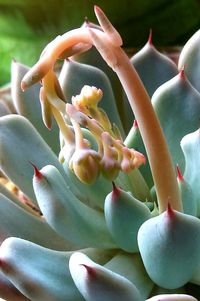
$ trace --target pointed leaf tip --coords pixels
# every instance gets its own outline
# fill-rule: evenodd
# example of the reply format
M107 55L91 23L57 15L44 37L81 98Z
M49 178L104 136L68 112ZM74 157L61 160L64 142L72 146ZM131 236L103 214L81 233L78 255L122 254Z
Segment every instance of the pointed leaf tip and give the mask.
M185 80L186 79L185 70L185 64L181 69L179 73L179 75L180 79Z
M43 175L40 171L36 166L36 165L31 162L29 162L32 166L34 170L34 176L39 179L42 179L43 177Z
M133 127L138 128L139 127L138 124L137 120L135 119L133 123Z
M170 204L171 203L168 203L167 210L167 214L170 219L172 219L175 215L174 211Z
M116 185L113 180L112 184L113 188L112 193L112 200L114 200L115 201L119 195L120 194L120 190Z
M96 276L96 270L92 267L88 265L84 264L80 264L80 266L83 266L86 270L89 276L92 277Z
M153 38L152 33L152 29L150 28L149 34L148 43L149 45L153 45Z
M178 164L176 165L177 173L177 178L180 182L184 181L184 178L182 174Z

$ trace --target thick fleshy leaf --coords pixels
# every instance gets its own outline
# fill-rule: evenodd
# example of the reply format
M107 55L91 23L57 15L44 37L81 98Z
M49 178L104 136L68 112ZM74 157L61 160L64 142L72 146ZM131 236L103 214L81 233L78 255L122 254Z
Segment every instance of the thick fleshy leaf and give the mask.
M147 272L152 280L158 285L164 288L175 289L185 285L191 278L197 266L200 265L200 221L198 218L175 211L169 207L167 211L164 212L157 217L151 218L144 223L139 230L138 235L138 243L142 259L144 263Z
M147 274L140 256L139 254L129 254L121 251L115 255L105 266L108 269L124 277L130 281L136 286L140 293L142 298L145 299L149 296L151 291L152 291L154 284L151 280Z
M3 172L32 200L35 201L35 197L32 186L32 182L33 170L30 162L32 162L40 168L48 164L52 164L61 170L63 169L53 152L41 137L29 121L25 118L21 116L15 115L9 115L0 118L0 167Z
M2 272L0 272L0 297L8 301L29 301L31 300L27 298L19 292L13 284L6 278ZM1 300L3 299L0 299Z
M13 101L17 111L17 113L27 118L34 126L54 152L55 152L57 155L60 149L59 144L59 132L57 124L53 122L51 131L44 126L42 119L41 112L41 108L39 96L39 93L41 86L39 83L34 85L25 91L23 92L21 88L21 80L28 71L30 69L26 66L13 61L12 63L11 82L11 90Z
M151 38L141 50L140 50L130 59L135 68L139 75L150 97L151 97L157 88L167 81L174 77L178 72L178 70L174 62L169 59L169 58L158 51L153 45L151 40Z
M68 265L69 259L73 252L61 252L48 249L28 241L17 238L7 238L0 247L0 269L6 276L22 293L33 301L42 301L46 300L51 301L64 301L68 300L73 301L82 301L84 300L74 284L69 271ZM101 264L105 264L113 254L113 251L86 249L81 251L96 260Z
M70 189L77 198L87 205L93 208L97 208L102 210L104 207L104 202L106 195L110 192L112 188L112 184L106 179L102 176L98 177L96 181L94 183L90 184L83 184L69 168L67 163L64 166L64 171L65 169L67 179L67 183L70 188Z
M2 184L0 182L0 194L1 194L8 198L9 199L18 206L22 208L26 211L32 212L33 214L33 212L32 208L24 203L25 202L20 201L16 194L12 192L8 189Z
M146 220L150 218L150 212L146 205L136 199L129 193L115 186L114 186L112 192L108 194L105 200L105 207L104 207L106 223L111 234L118 247L128 252L137 252L138 250L137 236L139 228Z
M172 61L166 56L162 54L155 48L150 40L149 40L142 49L138 51L135 55L132 56L130 60L135 68L143 83L150 97L151 98L156 89L164 83L174 77L178 72L178 70L174 62ZM134 116L132 112L129 107L125 94L124 95L124 103L123 101L124 110L127 122L129 121L128 128L130 130L133 120L134 120Z
M95 263L85 255L79 252L75 252L71 257L69 262L69 266L72 277L77 287L81 293L87 301L119 301L123 300L130 301L140 301L144 300L137 289L129 280Z
M154 107L156 113L159 119L165 135L173 160L174 164L178 163L181 169L184 167L184 157L180 146L180 142L183 136L193 131L197 128L199 124L200 108L200 95L191 85L185 76L183 70L178 75L171 80L167 82L157 89L152 98L152 103Z
M124 132L123 127L119 116L113 92L109 80L104 72L97 68L89 65L81 64L76 62L70 61L65 61L59 79L62 88L67 101L69 102L71 101L71 97L80 94L81 89L85 85L94 86L103 91L103 97L101 101L100 106L109 114L109 118L111 122L116 124L119 128L123 136Z
M197 301L197 299L191 296L184 294L167 294L163 295L158 295L146 300L147 301Z
M199 174L200 166L200 155L199 157L200 152L199 147L200 131L196 129L196 131L185 136L181 141L181 147L183 151L186 163L185 166L184 177L191 187L194 195L195 200L197 203L198 216L200 216L200 188L199 190L200 184L200 178Z
M199 45L200 41L200 30L198 30L187 42L184 46L181 52L178 65L179 69L183 68L185 65L185 71L188 78L193 86L200 92L199 73L200 63L200 59L199 55L200 51Z
M195 216L197 216L197 202L196 202L194 193L191 187L187 181L185 180L180 171L178 167L178 178L177 176L178 181L178 185L180 190L184 213L189 214Z
M131 172L127 173L120 172L118 176L115 181L121 188L127 191L130 191L134 197L141 201L151 200L151 196L149 188L146 182L139 169L138 168L134 168Z
M62 250L71 250L75 247L59 236L42 218L35 216L21 208L15 203L14 203L5 196L1 194L0 195L0 242L9 237L14 236L29 240L36 243L48 248Z
M103 213L87 206L74 196L62 176L56 168L52 166L45 166L39 173L39 175L34 175L33 184L35 193L39 206L47 221L60 235L80 246L85 247L115 248L116 247L107 229Z
M0 267L2 271L8 278L22 293L33 301L42 301L46 300L53 301L64 301L68 300L73 301L83 301L83 299L73 283L68 268L68 261L71 253L61 252L51 250L21 239L13 238L9 238L0 246L0 260L1 264Z
M0 100L0 116L2 116L10 114L11 112L4 101L1 99Z
M193 274L191 279L190 280L191 283L198 285L200 285L200 266L195 270L194 274Z

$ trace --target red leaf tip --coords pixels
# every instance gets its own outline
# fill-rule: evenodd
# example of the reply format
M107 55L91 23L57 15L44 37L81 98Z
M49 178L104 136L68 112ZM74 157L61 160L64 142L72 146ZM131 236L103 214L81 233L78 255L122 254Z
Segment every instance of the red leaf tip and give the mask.
M86 270L89 276L93 277L96 276L96 270L92 267L85 264L80 264L80 266L83 266Z
M112 192L112 200L114 200L115 201L119 195L120 193L120 189L116 186L114 182L112 182L113 189Z
M178 164L176 165L177 173L177 179L181 182L185 181L184 180L184 178L182 174Z
M171 203L168 203L167 212L168 217L171 219L175 216L175 213L173 209L170 204Z
M139 127L138 124L137 120L135 119L133 123L133 127L138 128Z
M149 34L148 43L149 45L153 45L153 38L152 34L152 30L151 28Z
M181 69L179 73L179 75L180 79L185 80L186 79L185 72L185 64Z
M43 177L43 175L40 171L36 166L36 165L31 162L30 163L32 166L34 170L34 176L38 179L42 179Z

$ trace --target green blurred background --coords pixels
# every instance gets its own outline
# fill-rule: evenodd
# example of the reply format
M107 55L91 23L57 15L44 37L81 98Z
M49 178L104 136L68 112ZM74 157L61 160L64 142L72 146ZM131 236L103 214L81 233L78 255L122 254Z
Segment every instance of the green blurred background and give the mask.
M130 48L134 47L138 48L145 44L151 27L153 31L153 41L156 46L161 46L180 45L184 44L187 40L200 26L200 1L196 0L121 0L123 1L112 0L97 1L88 0L0 0L0 85L9 81L10 73L10 63L13 58L27 65L31 65L35 62L43 47L47 43L56 36L63 33L68 30L80 26L83 22L86 15L91 22L96 22L93 10L94 3L98 5L102 8L121 34L124 42L124 47Z

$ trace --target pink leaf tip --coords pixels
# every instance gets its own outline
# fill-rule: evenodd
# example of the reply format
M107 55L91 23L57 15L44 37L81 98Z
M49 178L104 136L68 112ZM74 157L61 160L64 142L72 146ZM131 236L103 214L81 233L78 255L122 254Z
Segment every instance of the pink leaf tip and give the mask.
M32 166L34 170L34 176L38 179L42 179L43 177L43 175L40 171L36 166L36 165L31 162L30 163Z
M96 270L92 267L89 266L85 264L80 264L80 266L83 266L86 270L89 276L93 277L96 276Z

